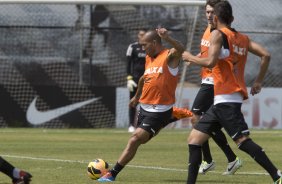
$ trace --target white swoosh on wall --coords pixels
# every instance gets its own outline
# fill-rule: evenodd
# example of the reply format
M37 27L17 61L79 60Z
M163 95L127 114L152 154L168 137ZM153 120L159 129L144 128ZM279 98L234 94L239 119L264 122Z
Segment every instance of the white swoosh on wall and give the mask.
M29 106L27 110L26 117L28 122L34 125L39 125L44 123L61 116L88 104L89 104L102 98L103 97L98 97L90 99L85 101L79 102L65 106L50 110L46 111L38 111L36 107L36 102L37 98L36 96Z

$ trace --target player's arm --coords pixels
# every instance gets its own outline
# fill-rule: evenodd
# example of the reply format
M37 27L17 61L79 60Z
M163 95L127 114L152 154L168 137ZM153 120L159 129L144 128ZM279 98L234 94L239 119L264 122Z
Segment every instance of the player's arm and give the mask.
M127 51L126 52L127 66L127 75L130 76L128 75L132 76L132 70L131 72L132 68L132 61L133 63L132 54L133 56L132 52L133 54L133 48L131 43L128 47Z
M249 52L250 52L257 56L261 58L260 65L260 69L255 81L251 89L250 93L253 95L254 95L260 92L261 90L263 80L265 76L270 62L270 58L271 58L270 54L264 47L257 43L251 40L250 39L249 46Z
M126 53L127 61L127 87L131 92L135 90L133 89L138 85L134 82L133 77L133 73L134 73L133 69L132 65L133 67L133 47L131 43L128 48Z
M138 82L137 90L135 95L130 101L129 106L134 107L136 107L139 102L140 96L141 98L142 91L144 84L144 76L141 76Z
M168 64L171 68L175 68L179 66L179 62L182 54L185 49L183 45L183 44L169 36L168 31L164 28L158 28L156 31L158 32L159 36L173 47L174 48L171 48L169 52L168 59L169 63Z
M210 44L210 46L208 52L208 57L204 58L201 58L197 56L192 55L191 53L187 51L183 52L182 57L182 58L184 61L194 63L201 66L211 68L215 66L218 60L223 41L222 34L220 31L216 30L214 30L211 35Z

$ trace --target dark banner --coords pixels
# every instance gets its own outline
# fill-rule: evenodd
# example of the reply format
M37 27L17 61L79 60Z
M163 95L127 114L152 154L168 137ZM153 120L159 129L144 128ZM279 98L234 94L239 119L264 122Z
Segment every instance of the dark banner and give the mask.
M69 90L74 91L77 95L75 100L71 100L63 90L58 86L54 86L36 85L32 86L37 95L30 98L25 97L23 98L14 98L4 86L0 84L0 115L2 126L15 127L38 127L57 128L68 127L73 128L77 127L82 128L94 127L92 128L105 127L113 127L115 123L114 121L115 113L115 87L90 87L88 88L92 95L87 98L83 97L83 94L79 94L80 88L79 86L69 88ZM28 108L22 108L23 104ZM14 86L15 89L20 86Z

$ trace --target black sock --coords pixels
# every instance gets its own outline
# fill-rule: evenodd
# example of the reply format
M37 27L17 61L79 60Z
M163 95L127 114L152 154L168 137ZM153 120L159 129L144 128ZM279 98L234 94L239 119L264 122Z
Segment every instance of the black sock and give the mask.
M198 174L199 167L201 163L202 160L201 147L200 145L193 145L189 144L189 158L188 173L187 184L195 184Z
M269 159L262 148L251 140L252 139L248 139L244 141L238 146L240 147L238 148L247 153L260 165L269 173L273 180L274 181L278 180L280 177L277 172L278 170Z
M0 171L7 175L12 179L13 179L13 174L14 166L13 166L1 157L0 158Z
M125 167L121 165L117 162L115 165L110 171L113 177L116 177L120 171Z
M235 160L237 156L235 154L232 150L227 141L227 139L224 133L220 130L221 131L214 132L211 136L218 146L219 146L226 156L228 160L228 162L231 162Z
M209 145L209 141L208 140L202 144L202 150L203 156L203 160L207 162L207 163L211 163L212 162L212 158Z

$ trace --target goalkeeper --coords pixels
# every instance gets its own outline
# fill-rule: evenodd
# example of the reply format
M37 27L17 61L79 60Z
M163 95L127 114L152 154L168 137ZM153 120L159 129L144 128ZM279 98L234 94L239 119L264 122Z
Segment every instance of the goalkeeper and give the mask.
M129 45L126 53L127 61L127 87L130 93L130 99L135 95L137 88L137 84L140 78L144 73L145 67L145 58L146 54L140 43L140 39L143 37L146 32L146 30L144 29L140 29L137 36L139 40ZM135 131L135 126L136 108L134 107L129 107L129 125L128 132L132 132L131 133Z

